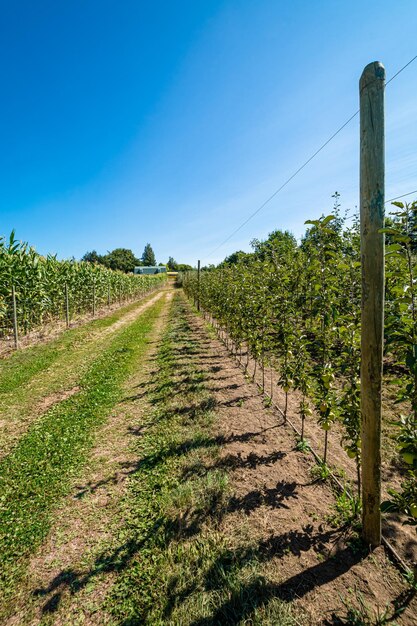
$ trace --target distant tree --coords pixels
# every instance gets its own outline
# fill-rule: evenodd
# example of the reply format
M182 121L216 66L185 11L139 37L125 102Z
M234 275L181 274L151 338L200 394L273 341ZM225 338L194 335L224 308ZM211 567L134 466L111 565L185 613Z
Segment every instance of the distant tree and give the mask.
M177 266L177 271L186 271L191 270L193 269L191 265L187 264L183 264L179 263Z
M251 240L251 245L254 250L254 253L261 261L271 257L271 255L280 255L293 252L298 244L293 234L288 231L275 230L269 234L267 239L264 242L257 239Z
M153 250L150 244L151 243L147 243L144 249L144 251L142 257L142 261L144 266L156 266L156 258Z
M111 269L115 270L119 270L126 273L133 272L135 265L136 267L139 263L138 259L135 256L132 250L123 248L117 248L107 254L103 258L103 264Z
M85 262L94 263L98 263L103 264L103 256L98 254L95 250L90 251L92 252L86 252L82 258L81 260Z
M170 256L167 263L169 270L174 271L178 271L178 264L174 259L174 258Z
M228 267L236 264L240 261L247 262L253 257L253 253L246 253L242 251L236 251L230 255L225 258L224 261L219 264L219 267Z

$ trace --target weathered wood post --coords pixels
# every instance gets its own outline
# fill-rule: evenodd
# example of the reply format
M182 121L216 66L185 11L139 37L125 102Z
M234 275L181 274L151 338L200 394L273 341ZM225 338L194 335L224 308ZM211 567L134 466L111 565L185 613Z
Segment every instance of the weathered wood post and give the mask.
M65 302L66 322L66 326L68 329L70 325L70 321L69 302L69 297L68 286L69 285L65 284Z
M107 306L110 307L110 285L108 282L107 293Z
M13 284L12 287L12 298L13 320L13 324L14 340L15 350L19 349L18 325L17 318L17 312L16 297L15 288Z
M360 80L360 206L362 285L361 334L361 401L362 423L362 466L363 470L362 493L363 512L362 517L363 526L362 535L367 545L375 547L381 544L381 516L380 512L381 490L381 403L384 311L384 234L380 232L384 225L384 104L385 68L380 62L373 62L365 67Z
M200 260L198 260L197 273L197 310L200 311Z

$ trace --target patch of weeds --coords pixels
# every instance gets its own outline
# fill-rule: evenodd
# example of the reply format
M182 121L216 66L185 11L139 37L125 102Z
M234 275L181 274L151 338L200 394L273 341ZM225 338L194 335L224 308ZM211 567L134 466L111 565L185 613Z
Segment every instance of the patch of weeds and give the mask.
M317 480L326 481L330 478L330 469L328 465L324 463L317 463L310 470L312 478Z
M361 501L358 497L352 498L345 489L342 493L337 492L335 495L336 499L334 506L334 513L327 516L327 520L332 527L351 526L356 529L359 529L360 525Z
M311 448L309 442L305 439L301 439L297 442L296 446L296 450L302 452L309 452Z
M352 603L352 600L342 599L346 612L344 615L333 614L331 624L338 626L383 626L387 624L394 626L398 626L398 622L393 621L403 613L403 609L391 608L388 604L383 608L379 606L372 608L366 603L361 593L355 590L355 603Z
M365 543L356 529L351 536L347 539L346 543L349 547L354 555L359 555L366 556L369 552L369 547ZM358 525L359 528L359 522Z
M270 408L272 405L272 398L268 396L265 396L263 400L264 407L266 408Z
M296 618L293 607L287 602L274 597L265 607L257 610L252 622L253 626L293 626L303 623Z
M403 572L403 576L409 586L411 590L417 592L417 569L416 567L414 571L410 570L404 573Z
M16 583L24 571L27 556L38 547L49 531L53 511L70 488L71 480L85 459L94 439L94 431L105 419L111 409L122 396L124 382L146 349L150 332L163 306L163 302L159 301L130 325L117 333L106 350L92 363L80 382L80 392L50 409L21 439L15 449L0 463L0 549L2 556L2 570L0 576L0 587L6 596L13 591Z

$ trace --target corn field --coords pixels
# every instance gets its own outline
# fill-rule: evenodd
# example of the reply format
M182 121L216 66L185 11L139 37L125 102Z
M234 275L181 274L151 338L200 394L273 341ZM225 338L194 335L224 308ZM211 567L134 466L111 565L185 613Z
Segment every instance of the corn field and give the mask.
M108 269L100 265L72 260L59 261L55 256L41 256L28 244L17 241L13 232L9 239L0 238L0 338L8 337L13 331L13 301L12 292L13 286L15 293L17 325L21 334L25 334L46 324L66 317L66 302L70 319L82 314L93 313L103 307L117 303L121 304L130 300L139 299L159 286L165 278L163 275L130 275Z

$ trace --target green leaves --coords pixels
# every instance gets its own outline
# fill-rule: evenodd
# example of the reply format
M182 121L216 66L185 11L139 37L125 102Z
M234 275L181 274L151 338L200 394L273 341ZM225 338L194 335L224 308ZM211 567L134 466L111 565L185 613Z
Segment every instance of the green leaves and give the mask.
M149 276L128 275L86 262L60 261L53 254L45 257L38 254L25 243L17 241L13 230L7 242L0 237L0 336L10 334L12 330L12 306L11 289L13 284L16 291L17 313L19 333L25 333L48 322L65 317L65 285L68 289L70 316L92 312L94 286L95 309L109 304L141 297L164 279L163 275Z
M358 484L360 488L360 441L361 421L360 398L360 323L361 277L359 226L357 218L350 226L340 216L337 202L331 214L304 223L309 226L299 245L283 245L284 237L269 238L267 242L254 241L255 253L240 260L236 254L232 262L212 271L202 273L200 288L201 304L227 332L237 346L245 346L253 358L273 364L278 371L280 384L286 394L293 387L301 392L300 411L303 421L307 416L307 400L315 407L317 420L326 434L336 420L343 424L342 445L349 457L355 460ZM410 422L399 424L398 443L405 466L413 473L410 479L416 481L414 453L417 449L415 427L417 408L417 306L415 298L417 279L415 264L417 253L417 204L393 203L398 210L387 218L382 232L386 239L386 300L385 353L399 371L396 396L398 401L410 403ZM197 297L197 275L190 273L185 276L184 287L189 296Z

